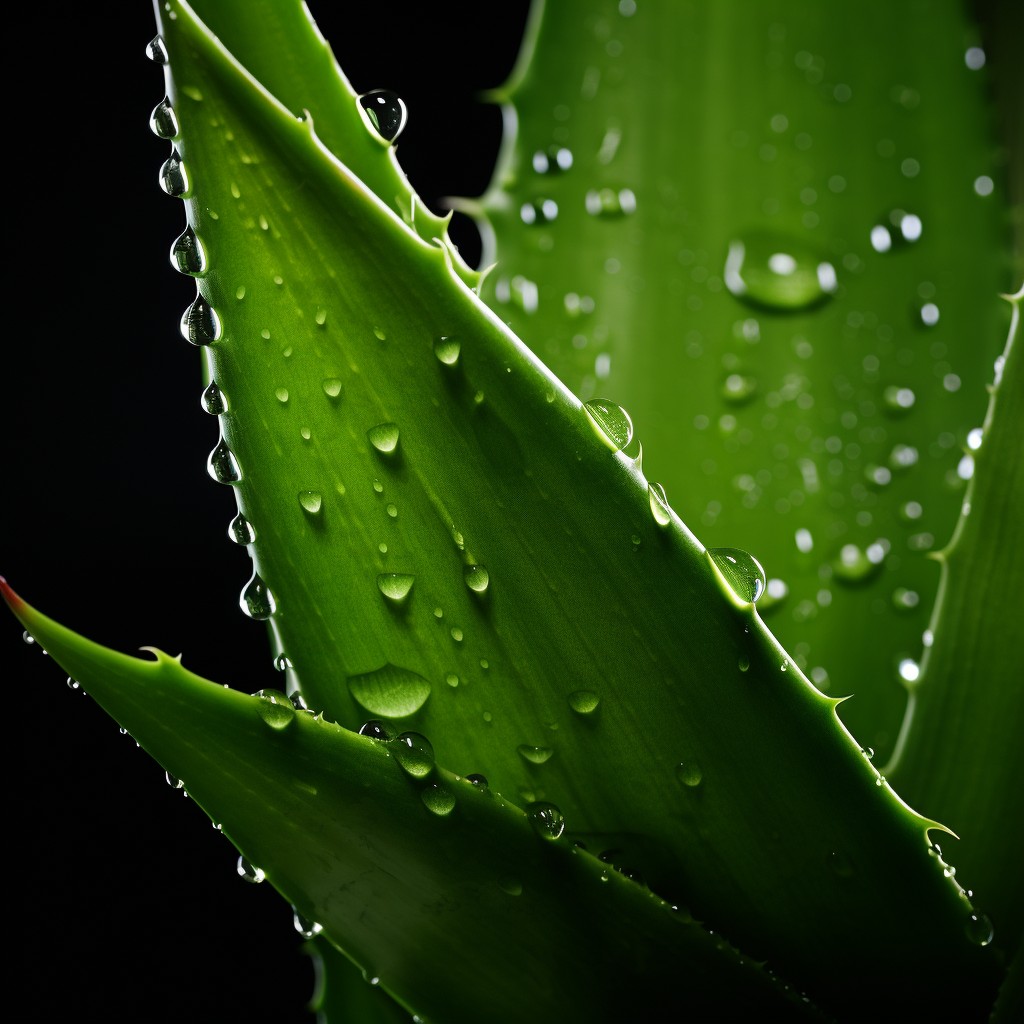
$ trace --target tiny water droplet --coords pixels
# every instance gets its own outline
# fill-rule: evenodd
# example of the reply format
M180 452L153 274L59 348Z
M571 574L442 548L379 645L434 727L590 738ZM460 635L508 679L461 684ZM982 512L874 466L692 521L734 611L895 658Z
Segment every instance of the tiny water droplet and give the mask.
M185 340L196 346L204 346L219 340L222 335L222 325L218 314L202 295L198 295L182 315L180 322L180 333Z
M408 115L405 103L397 94L389 90L373 90L358 97L359 104L376 133L386 142L393 143L404 129Z
M456 797L453 791L447 785L437 782L427 783L420 792L421 800L430 812L441 817L448 816L456 806Z
M971 914L967 920L965 931L969 941L978 946L989 946L994 939L994 929L991 921L986 914Z
M394 742L394 756L406 773L417 778L425 778L433 771L435 763L435 757L432 745L427 738L417 732L405 732L398 736Z
M228 404L226 396L214 380L203 390L200 401L201 406L206 413L217 416L227 412Z
M173 152L164 162L159 171L158 180L161 188L164 192L172 197L177 198L184 196L188 193L190 184L188 174L184 164L177 153Z
M565 819L561 811L555 804L544 801L534 803L526 810L530 823L537 835L548 841L555 841L561 838L565 829Z
M461 350L461 342L459 338L451 336L441 336L434 341L433 350L436 357L443 364L453 366L458 362Z
M312 515L319 514L322 508L322 495L319 491L311 490L303 490L298 493L298 500L301 507L308 513Z
M396 423L389 422L380 424L367 431L367 438L376 450L385 454L392 454L397 447L399 438L399 429Z
M568 702L571 710L580 715L588 715L593 713L598 707L600 700L598 694L591 690L584 689L571 692L568 696Z
M522 744L516 748L521 757L530 763L538 765L546 763L552 756L554 752L552 748Z
M671 510L663 486L659 483L650 483L648 489L649 503L654 520L661 527L667 526L671 521Z
M893 386L886 387L883 393L883 401L888 412L898 414L906 412L914 406L916 399L914 391L908 387Z
M603 218L616 218L626 216L635 212L637 204L635 195L632 190L627 188L619 189L608 187L603 187L599 189L592 189L587 192L585 198L585 209L592 216Z
M728 375L723 383L721 391L722 398L727 402L734 405L744 405L756 396L757 388L757 381L752 377L737 373L733 373Z
M80 686L79 682L72 677L68 676L66 682L68 687L73 690L79 690Z
M281 404L287 404L289 400L290 396L288 389L283 387L279 387L275 389L275 396Z
M273 662L275 671L281 672L285 672L293 667L292 662L284 652L280 652L275 658ZM289 699L294 698L298 694L292 694ZM296 703L292 700L293 705Z
M462 629L458 627L452 627L450 631L450 635L455 642L461 642L464 638L464 634Z
M387 663L379 669L349 677L347 684L352 697L364 708L372 714L387 718L401 718L415 713L425 704L431 693L431 685L429 681L414 671Z
M257 867L252 864L242 856L239 856L237 863L237 874L246 881L254 884L258 884L263 882L265 878L265 873L261 868Z
M330 378L325 378L322 383L322 387L325 394L328 398L337 399L341 397L343 389L343 382L338 378L332 377Z
M377 576L377 586L381 593L392 602L401 602L407 597L411 590L415 581L415 576L410 574L396 573L382 573Z
M24 630L22 634L22 638L24 643L30 645L35 645L37 640L33 637L28 630Z
M230 522L228 528L228 535L231 540L240 545L248 545L254 542L256 537L256 531L242 513L238 513Z
M389 742L395 738L395 733L383 722L379 720L369 720L362 725L358 730L358 734L365 736L378 741Z
M466 775L466 781L470 782L472 785L482 790L486 790L488 787L488 780L484 775L477 773Z
M842 546L838 555L832 562L833 573L836 579L847 585L857 585L864 584L872 580L881 568L885 553L884 547L876 543L864 549L852 542Z
M207 461L208 473L213 480L225 484L233 484L241 479L241 471L233 453L223 436L210 454Z
M178 135L179 129L176 115L168 97L166 95L156 106L151 113L149 123L152 133L160 138L170 140Z
M168 771L164 773L167 784L173 789L178 790L184 789L184 783L179 779L174 776Z
M256 571L254 573L241 592L239 602L241 610L249 617L258 621L267 620L276 610L276 602L273 594Z
M175 240L172 244L170 252L170 260L173 267L181 273L186 275L195 276L203 274L207 268L207 259L204 247L190 225Z
M520 204L520 220L527 225L542 225L551 223L557 219L558 213L558 206L556 200L549 198L540 197Z
M900 208L894 208L883 216L871 229L869 237L872 247L876 252L884 253L915 243L920 239L923 229L922 221L919 216Z
M750 603L756 602L764 590L766 583L765 573L758 560L747 552L736 548L710 548L707 553L740 601Z
M320 934L323 930L321 925L304 917L293 907L293 922L295 929L303 939L311 939Z
M688 787L693 788L700 786L703 780L703 774L699 763L694 760L688 760L677 765L676 772L678 778L682 784Z
M157 64L164 65L168 63L168 55L164 41L160 35L157 35L147 44L145 52L147 57Z
M838 284L834 267L801 241L767 232L752 232L741 238L735 239L730 243L724 270L724 280L727 288L735 296L755 306L782 311L804 310L822 303L837 290Z
M296 710L290 699L285 693L272 689L262 689L253 695L259 699L257 709L260 717L272 730L279 731L289 727L295 719Z
M628 445L633 435L633 425L630 417L626 411L616 404L604 399L594 399L584 403L584 407L599 436L615 451L620 451Z
M490 579L488 571L483 565L478 564L474 564L466 567L464 571L464 579L467 586L473 591L477 593L483 593L487 591Z

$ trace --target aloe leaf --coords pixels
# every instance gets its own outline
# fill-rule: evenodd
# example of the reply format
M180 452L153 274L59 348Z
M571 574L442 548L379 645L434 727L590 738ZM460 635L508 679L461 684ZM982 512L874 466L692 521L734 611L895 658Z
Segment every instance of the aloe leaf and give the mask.
M637 992L676 1013L693 1012L705 1019L730 1020L740 1011L820 1020L801 996L692 920L584 851L560 841L562 824L549 816L539 823L485 787L413 757L401 736L386 742L355 734L293 705L285 694L268 690L250 696L200 678L163 652L152 650L153 660L127 657L77 635L30 607L0 579L4 599L38 643L174 777L241 853L240 870L271 883L315 929L339 942L369 981L424 1018L477 1021L483 1005L495 1021L520 1021L538 1013L562 1020L576 1014L607 1020L621 1019L635 1004Z
M968 455L970 478L957 528L946 546L937 553L943 577L919 677L911 685L904 737L887 773L907 799L939 816L958 836L943 844L945 856L974 888L980 906L989 900L992 910L978 925L981 932L996 927L999 942L1011 955L1019 946L1024 926L1024 897L1015 842L1009 841L1024 776L1024 753L1020 741L1019 657L1006 639L1014 635L1019 617L1024 569L1019 514L1024 498L1024 460L1021 456L1020 425L1024 420L1024 376L1018 334L1022 292L1008 298L1013 312L1006 348L996 363L988 413L982 426L971 436Z
M966 436L984 417L984 385L1001 341L1000 293L1014 286L1008 274L1007 179L978 31L965 4L814 4L616 4L546 3L531 58L496 96L513 111L503 160L488 193L463 207L481 218L498 265L483 285L483 296L581 399L611 398L631 413L644 444L645 466L707 545L739 546L758 556L773 583L762 612L776 636L823 690L851 698L840 714L852 732L884 762L892 750L906 704L899 666L917 658L939 579L930 555L952 531L966 482L956 474Z

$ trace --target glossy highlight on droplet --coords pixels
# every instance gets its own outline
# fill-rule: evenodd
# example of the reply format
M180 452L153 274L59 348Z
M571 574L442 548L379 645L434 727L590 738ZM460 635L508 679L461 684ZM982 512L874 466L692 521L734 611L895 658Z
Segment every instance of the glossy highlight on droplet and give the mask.
M294 721L296 717L296 709L287 695L280 691L272 689L262 689L253 695L260 700L256 708L260 717L267 726L276 731L281 731L289 727Z
M184 312L180 320L180 333L185 340L196 346L204 346L220 340L222 333L222 323L216 311L202 295L198 295Z
M433 350L436 358L444 365L453 366L457 364L461 353L461 342L459 338L451 336L441 336L434 341Z
M466 567L464 571L464 579L468 588L476 593L482 594L488 590L490 579L488 571L483 565L477 564L473 564Z
M671 510L663 486L658 483L650 483L648 489L649 505L655 522L662 527L666 527L671 521Z
M217 482L230 485L239 481L242 475L240 467L226 440L222 437L209 456L207 462L208 474Z
M240 594L239 603L241 610L250 618L257 621L263 621L269 619L276 610L276 601L273 594L255 569L252 576Z
M723 275L726 286L733 295L751 305L781 312L793 312L808 309L822 303L837 291L838 282L834 266L801 240L763 231L754 231L734 239L729 245Z
M380 138L391 145L398 138L405 126L408 114L406 104L395 92L388 90L373 90L358 97L358 102L371 126Z
M350 694L367 712L383 718L402 718L413 714L422 708L430 696L432 688L430 682L421 675L409 669L388 663L373 671L349 677L347 683Z
M415 732L404 732L392 742L394 756L404 771L415 778L425 778L433 771L435 764L435 756L433 746L425 736Z
M395 603L400 603L409 595L415 581L415 575L391 572L379 574L376 579L378 589L384 597Z
M708 555L728 584L730 588L739 600L745 603L755 603L765 589L766 581L764 570L758 561L746 551L736 548L712 548L707 550Z
M227 397L215 381L211 381L201 394L200 403L203 410L210 415L218 416L228 411Z
M161 166L158 177L159 185L164 192L174 198L180 198L188 193L190 185L187 169L179 156L176 152L170 155Z
M190 225L178 237L172 244L170 252L170 260L173 267L181 273L190 276L197 276L203 274L207 268L207 259L204 247Z
M174 138L178 135L179 129L177 118L169 99L166 95L154 108L150 116L150 128L154 135L160 138L169 140Z
M322 495L319 491L313 490L303 490L298 493L298 501L303 510L310 515L316 515L321 512L323 500Z
M254 542L256 538L256 531L250 523L240 511L231 521L228 527L228 535L231 540L240 545L248 545Z
M633 436L633 425L629 414L620 406L605 399L594 399L584 403L584 407L598 434L607 445L616 451L620 451L628 445Z
M399 438L399 429L396 423L389 422L378 425L367 431L367 438L376 450L384 454L390 455L397 449Z
M539 801L530 805L527 809L527 816L536 834L546 841L555 841L561 838L564 833L566 825L564 816L560 810L555 804L545 801Z

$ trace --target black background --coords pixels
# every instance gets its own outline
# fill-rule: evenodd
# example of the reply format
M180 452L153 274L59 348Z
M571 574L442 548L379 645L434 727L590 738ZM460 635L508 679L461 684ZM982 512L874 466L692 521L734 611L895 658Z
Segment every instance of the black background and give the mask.
M0 572L28 603L89 638L130 654L145 644L182 656L192 671L247 692L279 684L264 627L241 615L237 597L250 572L249 558L224 532L236 508L231 490L208 479L205 459L217 439L217 422L200 409L200 354L179 336L177 320L194 295L194 284L171 269L167 250L185 225L183 205L160 191L156 175L170 148L147 127L150 113L163 94L163 73L144 53L157 28L151 4L138 0L101 11L94 5L36 5L8 41L28 69L7 76L5 190L7 290L2 387L5 429L0 507ZM308 1022L314 974L285 902L268 885L250 886L236 875L237 853L189 800L165 784L163 772L90 698L65 686L65 673L21 637L21 626L0 612L0 676L19 743L9 753L7 799L22 809L7 828L8 884L21 908L9 917L8 936L22 960L15 986L23 1020ZM439 213L442 195L479 195L487 185L499 142L500 113L478 101L477 91L500 84L511 70L524 24L527 3L343 4L311 0L309 6L355 89L392 88L405 98L411 118L396 151L415 189ZM475 231L460 218L451 232L470 263L479 258Z

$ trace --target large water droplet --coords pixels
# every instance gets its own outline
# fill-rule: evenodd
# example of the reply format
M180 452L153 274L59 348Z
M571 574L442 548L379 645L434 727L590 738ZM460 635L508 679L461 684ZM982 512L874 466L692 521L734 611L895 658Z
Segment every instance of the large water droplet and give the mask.
M604 399L594 399L584 403L584 408L602 440L614 450L620 451L628 445L633 435L633 425L630 417L626 411L616 404Z
M969 941L979 946L989 946L994 939L994 929L991 921L986 914L971 914L967 920L965 931Z
M323 390L326 396L331 399L337 399L341 397L343 389L343 382L338 378L332 377L323 379L322 386Z
M246 881L254 884L258 884L263 882L265 878L265 873L261 868L257 867L252 864L242 856L239 856L237 863L237 874Z
M487 569L482 565L478 564L474 564L466 567L464 571L464 579L468 588L477 593L482 593L486 592L489 586L489 574Z
M552 748L522 744L517 747L517 751L523 759L533 764L539 765L547 762L552 756L554 752Z
M176 115L168 97L166 95L152 111L149 122L151 130L156 136L165 139L172 139L178 135L179 129Z
M157 35L147 44L145 52L148 58L158 64L163 65L168 64L168 55L164 41L160 35Z
M668 525L671 521L671 510L663 486L658 483L650 483L648 489L649 503L653 517L658 525L663 527Z
M262 689L253 695L258 698L260 702L257 707L260 718L272 729L279 731L289 727L295 719L296 710L288 696L282 692L272 689Z
M170 259L172 266L181 273L186 275L195 276L203 274L207 268L207 259L204 247L190 225L178 237L171 246Z
M701 767L697 761L691 759L678 764L676 770L677 777L683 785L692 788L700 786L703 780L703 773Z
M311 490L303 490L298 493L298 500L300 505L304 511L312 515L318 515L322 508L322 495L319 491Z
M404 129L408 115L405 103L397 94L389 90L373 90L358 97L358 101L371 125L379 136L388 143L393 143Z
M175 151L165 160L160 169L158 179L160 186L164 192L172 197L178 198L188 194L190 182L186 168L179 155Z
M756 602L764 590L766 583L765 573L759 562L747 552L736 548L710 548L707 553L740 601L751 603Z
M531 825L536 833L542 838L548 841L556 841L563 835L565 828L565 819L561 811L555 804L543 800L532 804L527 810L527 815Z
M180 333L184 339L197 346L207 345L219 340L222 335L222 324L216 311L202 295L198 295L182 315L180 322Z
M399 438L399 429L396 423L389 422L380 424L367 431L367 438L376 450L385 454L391 454L396 450Z
M323 930L321 925L304 917L293 907L293 922L295 929L303 939L311 939L320 934Z
M228 408L227 398L214 380L204 389L200 400L202 409L210 415L218 416L226 412Z
M441 336L436 339L433 346L433 350L436 357L441 363L449 366L453 366L458 362L461 350L461 342L459 338L450 336Z
M456 798L454 792L445 784L438 782L426 784L420 792L421 800L430 812L441 817L447 816L456 807Z
M273 594L256 571L254 573L241 592L239 602L241 610L249 617L258 621L267 620L276 610L276 602Z
M415 576L410 574L396 573L382 573L377 576L377 586L381 593L390 600L397 603L403 601L411 590L415 581Z
M568 696L568 702L571 709L576 713L582 715L587 715L593 713L599 705L600 697L593 691L584 689L571 692Z
M435 764L435 755L432 745L426 737L416 732L404 732L393 743L395 757L404 771L417 778L424 778L430 774Z
M230 449L225 439L222 437L209 456L207 462L208 473L215 481L226 484L233 484L241 479L241 471L233 453Z
M387 718L401 718L415 713L425 704L431 692L431 683L416 672L389 663L374 671L349 677L347 685L352 696L360 705L372 714Z
M248 545L254 542L256 538L256 532L251 524L242 513L238 513L230 522L228 528L228 535L231 540L240 545Z
M724 270L725 285L733 295L755 306L781 311L794 311L806 309L821 303L837 290L837 281L834 267L801 241L766 232L752 232L741 238L735 239L730 243Z

